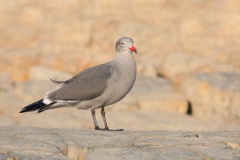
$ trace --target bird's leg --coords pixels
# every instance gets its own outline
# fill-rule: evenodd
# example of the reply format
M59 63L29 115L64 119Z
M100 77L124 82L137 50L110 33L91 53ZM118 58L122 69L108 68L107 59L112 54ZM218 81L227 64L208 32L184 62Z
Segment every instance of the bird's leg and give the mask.
M95 115L95 110L93 108L91 111L94 123L95 129L96 130L98 130L99 129Z
M106 128L102 130L111 131L123 131L123 129L119 129L113 130L108 128L108 127L105 115L104 107L102 107L101 112L103 119L105 127Z
M95 130L99 130L112 131L121 131L124 129L110 130L109 130L106 119L105 114L104 107L102 107L101 111L101 115L102 115L105 127L104 129L98 127L97 121L95 115L95 111L93 108L91 111L94 123L95 129Z
M102 115L105 127L105 130L109 130L105 116L105 114L104 107L102 107L101 111L101 115Z

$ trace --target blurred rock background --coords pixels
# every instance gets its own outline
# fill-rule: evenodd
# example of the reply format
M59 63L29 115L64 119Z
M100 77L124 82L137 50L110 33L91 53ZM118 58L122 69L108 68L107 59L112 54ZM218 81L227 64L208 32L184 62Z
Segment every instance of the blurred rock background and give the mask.
M77 110L73 108L64 108L48 111L41 114L28 113L24 114L19 114L20 109L28 104L41 98L47 91L55 86L49 81L48 77L60 80L65 80L84 69L109 60L114 57L114 46L117 39L123 36L128 36L133 38L138 49L138 55L134 55L138 64L138 74L137 81L132 91L123 101L107 108L107 117L110 128L122 128L130 130L240 130L240 22L240 1L236 0L183 0L179 1L173 0L152 0L146 1L142 0L118 1L96 0L53 0L49 1L27 0L0 0L0 125L5 126L27 126L87 129L94 128L90 111ZM101 118L99 113L99 122Z

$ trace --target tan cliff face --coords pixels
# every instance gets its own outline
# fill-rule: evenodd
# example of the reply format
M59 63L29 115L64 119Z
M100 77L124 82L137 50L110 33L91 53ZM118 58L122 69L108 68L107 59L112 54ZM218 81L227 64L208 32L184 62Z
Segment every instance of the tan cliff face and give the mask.
M148 1L126 1L120 5L117 1L110 2L105 0L95 1L69 1L65 0L48 2L32 0L24 0L22 1L7 1L1 3L0 13L0 71L10 73L12 80L16 81L29 79L29 68L37 64L42 64L57 69L64 70L71 73L75 73L80 70L99 63L112 57L113 47L115 41L118 37L125 36L132 36L139 50L139 53L143 55L139 58L139 62L142 67L139 72L143 74L157 75L159 73L172 77L167 65L163 62L170 55L177 52L186 55L200 56L203 62L200 64L201 70L208 71L219 70L208 66L218 64L235 69L239 70L240 64L240 54L239 39L240 31L238 27L240 23L239 16L240 14L239 1L222 1L218 2L212 1L156 1L152 0ZM150 60L145 63L145 59ZM206 65L206 60L209 61Z

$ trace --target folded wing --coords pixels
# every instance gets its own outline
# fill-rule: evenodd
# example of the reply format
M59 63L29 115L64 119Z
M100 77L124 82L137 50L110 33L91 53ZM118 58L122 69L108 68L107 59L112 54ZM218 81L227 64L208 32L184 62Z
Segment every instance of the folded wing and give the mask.
M80 101L89 100L95 98L99 96L103 93L107 86L107 80L111 77L111 73L110 68L111 70L111 65L106 64L102 64L88 69L80 73L74 77L68 80L63 82L62 81L58 81L52 80L56 83L61 83L59 87L58 88L47 93L48 94L44 97L51 101L62 100L75 100Z

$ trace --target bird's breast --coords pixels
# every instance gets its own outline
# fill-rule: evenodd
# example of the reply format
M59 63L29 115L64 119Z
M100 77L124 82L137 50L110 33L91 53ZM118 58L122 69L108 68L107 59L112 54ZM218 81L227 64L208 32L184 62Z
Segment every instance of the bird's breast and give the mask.
M136 78L136 63L134 59L130 59L130 60L125 62L125 63L116 64L115 67L116 68L113 68L111 72L112 74L112 78L109 79L108 85L109 91L107 91L109 94L110 99L109 100L106 104L107 105L109 105L117 102L126 96L133 86Z

